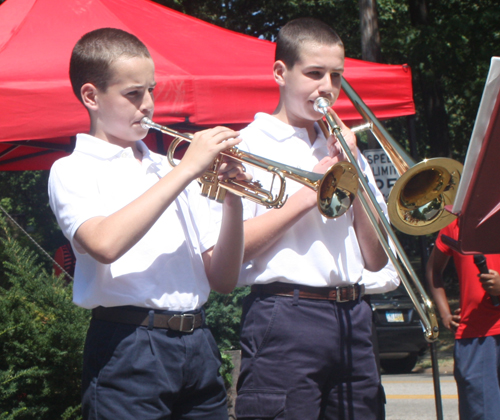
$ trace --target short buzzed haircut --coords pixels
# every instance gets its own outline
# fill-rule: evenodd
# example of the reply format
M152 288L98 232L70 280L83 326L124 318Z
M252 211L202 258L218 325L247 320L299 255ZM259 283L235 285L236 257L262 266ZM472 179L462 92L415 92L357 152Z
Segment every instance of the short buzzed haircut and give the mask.
M312 42L324 45L338 45L343 48L344 46L340 37L332 28L320 20L313 18L299 18L289 22L280 29L277 39L276 44L275 61L282 60L288 68L292 68L300 58L300 49L303 44L307 42Z
M87 33L77 42L73 50L70 61L70 78L73 90L78 99L82 102L81 93L81 87L87 83L91 83L100 90L104 92L107 90L109 82L112 76L111 71L111 64L119 58L132 58L136 57L151 58L150 54L146 46L135 36L125 31L114 28L101 28Z

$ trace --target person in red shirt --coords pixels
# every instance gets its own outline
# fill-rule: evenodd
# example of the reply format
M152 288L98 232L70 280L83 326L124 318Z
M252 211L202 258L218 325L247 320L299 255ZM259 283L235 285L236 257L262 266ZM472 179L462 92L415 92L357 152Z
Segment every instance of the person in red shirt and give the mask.
M460 420L500 420L500 306L495 306L491 296L500 296L500 254L490 254L486 255L489 274L480 274L472 255L464 255L449 247L442 239L443 234L458 241L459 227L456 220L440 231L427 265L426 274L428 285L437 307L444 326L455 333L454 360L454 373L458 391ZM452 313L449 306L443 283L443 273L451 256L454 260L460 288L460 307Z

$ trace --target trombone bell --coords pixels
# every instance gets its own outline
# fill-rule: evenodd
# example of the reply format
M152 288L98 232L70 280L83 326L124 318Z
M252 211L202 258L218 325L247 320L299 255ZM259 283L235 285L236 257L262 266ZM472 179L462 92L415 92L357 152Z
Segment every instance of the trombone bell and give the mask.
M454 201L463 168L461 163L449 158L435 158L416 163L397 142L393 139L380 122L343 77L342 82L342 89L366 123L371 124L370 130L393 164L400 177L392 188L387 205L391 223L401 232L412 235L424 235L439 231L453 221L456 217L444 208Z
M444 209L445 207L454 203L463 166L460 162L445 158L434 158L425 160L417 164L403 174L393 187L390 193L388 201L388 211L391 222L394 226L403 232L412 235L426 235L442 229L454 220L456 216Z

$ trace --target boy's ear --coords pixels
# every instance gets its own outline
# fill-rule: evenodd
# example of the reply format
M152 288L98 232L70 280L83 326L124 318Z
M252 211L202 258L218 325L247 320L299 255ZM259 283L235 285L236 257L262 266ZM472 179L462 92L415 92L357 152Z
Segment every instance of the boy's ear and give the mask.
M284 62L280 60L279 60L274 63L273 68L273 72L274 78L276 82L279 86L284 86L285 83L284 76L287 70L286 66Z
M94 85L90 83L85 83L81 88L81 95L83 104L90 110L96 110L97 106L96 96L97 94L97 89Z

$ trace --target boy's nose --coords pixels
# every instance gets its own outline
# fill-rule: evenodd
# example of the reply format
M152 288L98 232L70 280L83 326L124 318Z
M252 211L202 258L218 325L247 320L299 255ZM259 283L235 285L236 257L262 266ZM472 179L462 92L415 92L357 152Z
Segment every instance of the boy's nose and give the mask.
M154 96L152 92L146 92L143 99L142 108L145 109L149 110L153 109L154 105Z
M322 82L320 86L320 91L326 93L331 93L334 89L334 85L330 76L331 75L325 75L325 77L323 77Z

